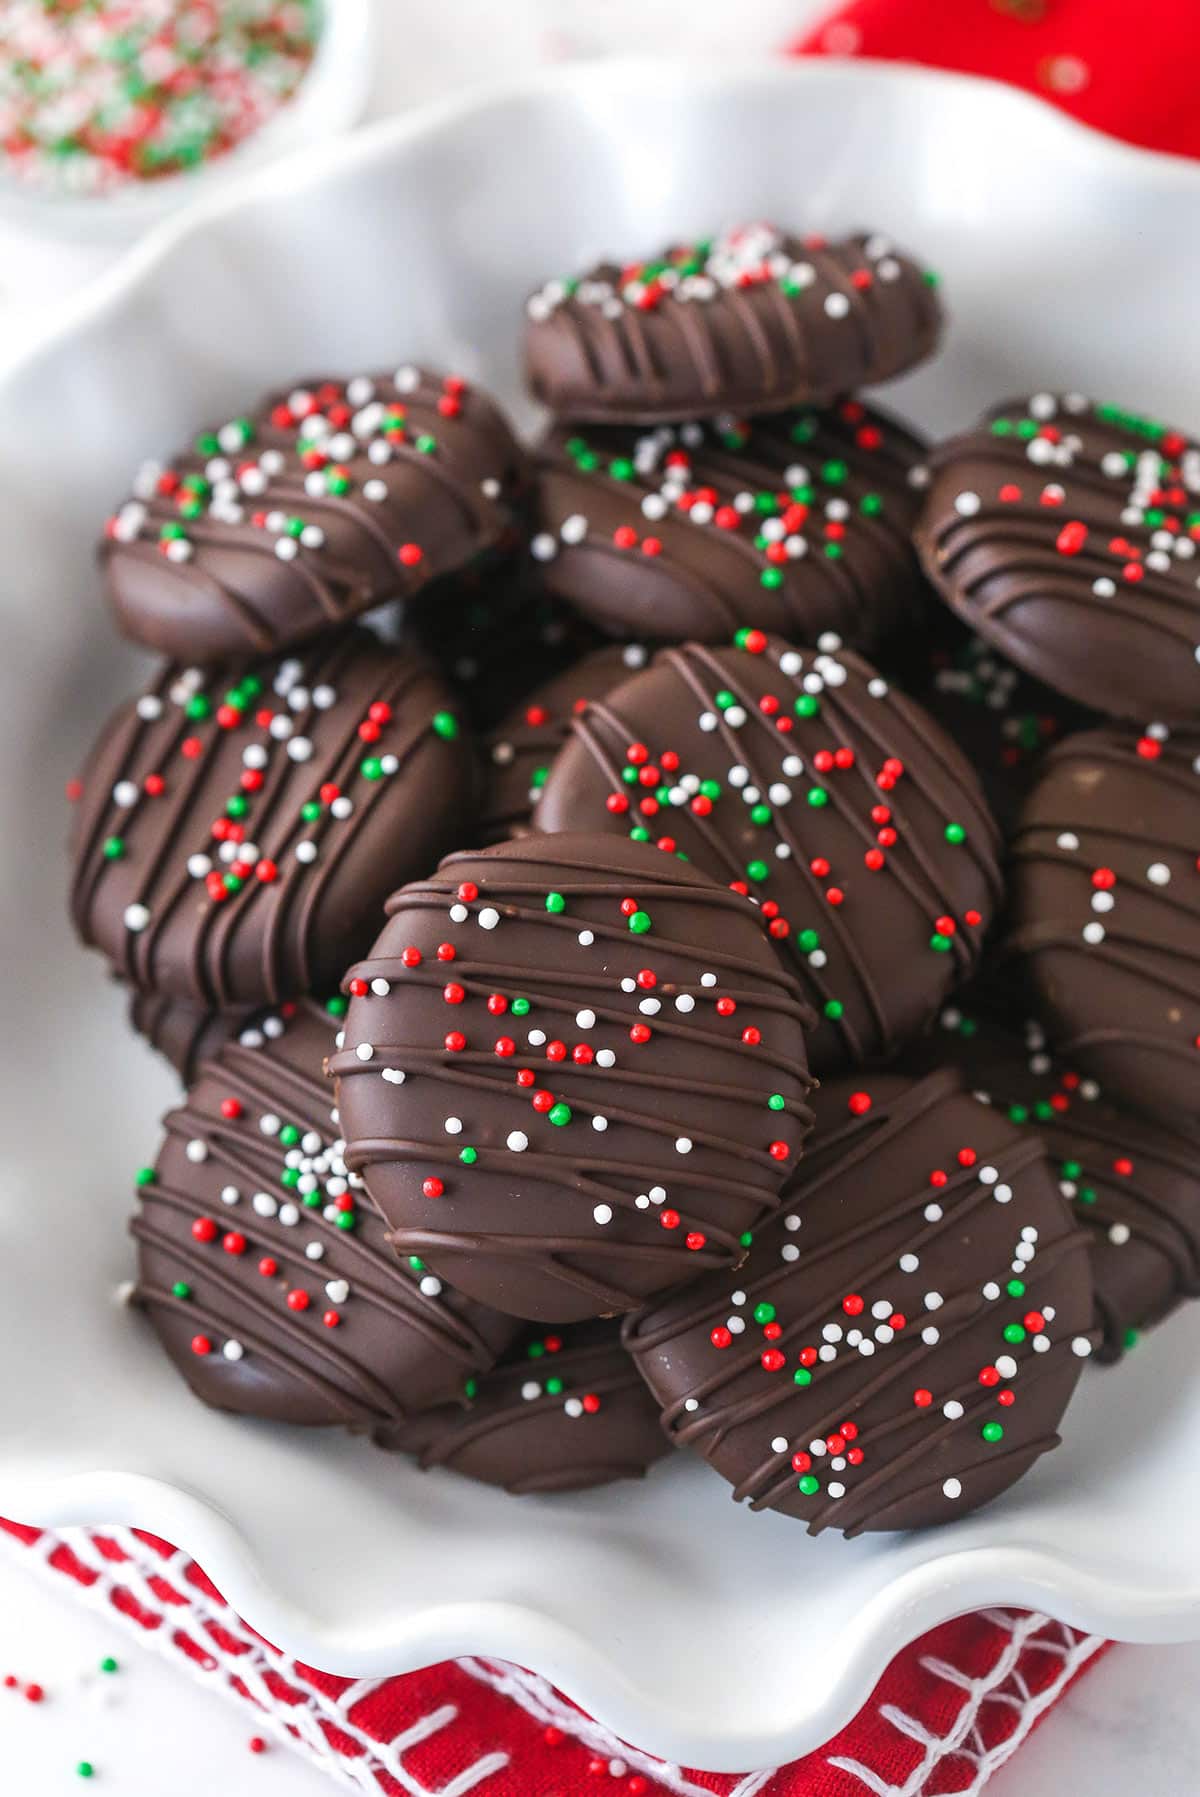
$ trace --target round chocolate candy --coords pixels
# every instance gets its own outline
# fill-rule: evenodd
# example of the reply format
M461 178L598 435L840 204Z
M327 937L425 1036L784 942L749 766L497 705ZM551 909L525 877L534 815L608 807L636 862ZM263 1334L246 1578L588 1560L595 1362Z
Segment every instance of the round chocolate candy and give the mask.
M945 1008L934 1036L905 1064L905 1071L941 1063L957 1066L976 1097L994 1105L1013 1123L1029 1128L1041 1138L1076 1218L1089 1232L1098 1324L1103 1333L1098 1357L1115 1361L1143 1329L1167 1316L1185 1297L1200 1295L1200 1136L1188 1140L1109 1102L1096 1082L1050 1054L1041 1024L1023 1014L1008 987L994 977L982 989L977 983Z
M928 576L959 615L1020 667L1081 704L1123 718L1200 722L1200 596L1194 559L1200 451L1177 431L1073 394L1040 393L995 409L979 426L941 446L931 457L931 480L915 539Z
M785 1210L760 1230L742 1270L715 1274L629 1320L624 1337L658 1402L673 1440L694 1447L754 1509L775 1509L806 1522L811 1533L906 1529L952 1520L999 1495L1058 1443L1057 1426L1092 1344L1092 1296L1086 1243L1055 1186L1039 1140L972 1098L947 1068L916 1082L893 1072L827 1082L815 1097L814 1147L787 1191Z
M534 689L503 720L483 745L485 772L478 839L488 845L529 831L553 757L568 738L572 717L590 701L602 697L645 665L649 652L639 644L624 644L598 649Z
M398 1259L357 1177L347 1171L323 1060L333 1045L336 1022L327 1007L303 1000L285 1013L267 1013L207 1065L181 1108L168 1114L158 1160L138 1177L139 1208L131 1226L139 1250L135 1301L146 1311L168 1354L198 1396L215 1407L294 1423L366 1426L395 1422L427 1406L458 1400L465 1377L489 1367L514 1334L512 1322L452 1292L415 1258Z
M284 661L238 662L206 671L169 665L113 716L89 760L74 818L72 912L77 931L133 986L206 1008L235 1009L335 987L348 961L372 940L386 896L397 883L428 868L465 829L474 794L475 766L448 691L426 664L408 654L387 654L365 633L352 632L308 646Z
M522 1495L576 1491L643 1476L648 1467L669 1452L670 1444L659 1425L657 1407L620 1342L619 1325L601 1319L556 1329L528 1331L491 1371L466 1381L467 1405L445 1405L375 1433L380 1446L417 1455L422 1470L445 1466L464 1476Z
M823 1073L891 1054L933 1017L951 988L971 972L1000 897L999 836L972 770L939 726L865 662L828 639L816 650L801 650L751 629L731 648L690 645L662 651L651 667L575 717L571 737L553 764L536 817L542 831L603 828L650 841L761 900L770 934L795 970L820 1017L808 1049L814 1072Z
M1026 961L1039 1015L1059 1056L1099 1080L1108 1099L1144 1111L1184 1134L1200 1130L1200 734L1151 729L1145 735L1114 729L1073 735L1053 753L1024 808L1012 846L1012 946Z
M604 260L575 277L550 279L528 300L525 350L528 382L536 398L558 415L578 419L656 422L733 411L758 412L829 401L846 392L896 376L931 354L943 323L935 279L879 233L856 233L840 239L794 235L755 221L706 240L671 247L649 260L623 264Z
M387 923L369 958L351 971L344 1041L334 1059L348 1166L362 1173L401 1253L415 1253L462 1290L508 1313L540 1321L572 1321L621 1311L710 1267L737 1264L746 1232L773 1207L810 1127L804 1033L812 1016L778 965L751 903L653 848L595 836L533 837L447 858L433 879L409 886L389 900Z
M739 625L752 623L807 642L831 628L856 647L869 649L920 624L927 609L926 589L910 542L924 471L924 446L893 418L848 399L828 410L795 412L743 421L727 417L642 431L628 428L557 429L541 447L537 488L537 530L531 545L548 586L610 635L672 640L726 640Z
M523 458L506 421L488 396L459 379L405 365L393 374L315 381L270 395L252 413L205 431L167 465L148 463L137 474L132 495L108 522L103 548L108 595L124 634L175 659L207 661L245 653L263 654L304 641L395 597L409 597L438 575L451 573L513 533L514 505L523 485Z

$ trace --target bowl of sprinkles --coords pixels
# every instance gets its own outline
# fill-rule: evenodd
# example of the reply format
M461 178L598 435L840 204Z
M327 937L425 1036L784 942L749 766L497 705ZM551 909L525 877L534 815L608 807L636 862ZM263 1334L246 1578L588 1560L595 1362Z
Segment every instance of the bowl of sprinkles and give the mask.
M54 240L59 251L119 247L191 197L287 149L317 141L354 122L364 105L369 66L366 0L172 0L9 0L0 10L0 217L9 227Z

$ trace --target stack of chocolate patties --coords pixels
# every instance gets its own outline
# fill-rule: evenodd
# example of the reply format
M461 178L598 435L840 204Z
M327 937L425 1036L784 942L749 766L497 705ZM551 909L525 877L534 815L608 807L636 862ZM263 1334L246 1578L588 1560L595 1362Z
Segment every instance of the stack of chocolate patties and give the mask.
M930 355L942 323L934 281L880 235L800 239L760 225L546 284L528 302L529 384L554 421L527 456L478 390L412 370L285 392L142 477L108 529L109 588L126 631L180 658L117 716L87 765L76 830L75 919L134 990L133 1018L193 1081L138 1192L139 1299L175 1362L208 1402L267 1418L352 1425L385 1447L520 1492L564 1490L640 1474L674 1444L696 1449L749 1502L850 1534L948 1521L999 1494L1051 1447L1081 1369L1200 1288L1197 923L1198 595L1188 564L1200 523L1200 453L1157 426L1043 394L934 452L857 393Z

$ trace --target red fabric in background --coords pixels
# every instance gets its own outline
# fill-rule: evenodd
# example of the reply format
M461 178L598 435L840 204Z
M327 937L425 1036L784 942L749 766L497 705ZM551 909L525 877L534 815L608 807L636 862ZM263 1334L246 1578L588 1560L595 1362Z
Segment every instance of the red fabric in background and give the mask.
M860 1713L822 1748L785 1767L744 1774L715 1774L665 1764L618 1741L538 1676L483 1657L445 1662L405 1676L354 1681L317 1671L279 1652L237 1617L195 1562L155 1536L125 1528L55 1533L0 1520L0 1537L51 1583L72 1582L79 1597L241 1705L253 1732L282 1739L366 1797L953 1797L976 1795L1078 1674L1098 1657L1107 1644L1044 1618L1010 1610L970 1615L936 1628L895 1657ZM819 1628L809 1630L819 1656Z
M1200 107L1196 93L1196 54L1200 47L1200 3L1196 0L1154 0L1149 6L1126 0L845 0L788 47L793 52L896 60L999 78L1041 96L1091 126L1140 146L1200 157Z

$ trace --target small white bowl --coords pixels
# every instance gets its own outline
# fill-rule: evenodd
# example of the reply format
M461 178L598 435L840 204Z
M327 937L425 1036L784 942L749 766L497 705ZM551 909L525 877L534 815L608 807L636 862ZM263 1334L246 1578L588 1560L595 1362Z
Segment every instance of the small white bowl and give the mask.
M226 154L196 169L144 182L133 182L107 195L68 197L30 187L0 175L0 297L31 304L56 297L106 267L147 230L200 197L239 180L281 154L324 141L355 124L364 110L371 74L372 18L370 0L324 0L313 59L292 96L269 120Z

